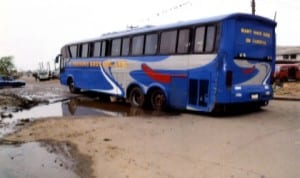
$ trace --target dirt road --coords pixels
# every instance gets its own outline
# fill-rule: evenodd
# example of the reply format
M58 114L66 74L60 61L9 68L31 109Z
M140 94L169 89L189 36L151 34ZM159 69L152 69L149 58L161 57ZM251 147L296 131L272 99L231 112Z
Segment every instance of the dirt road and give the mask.
M37 122L17 133L6 138L10 140L30 142L40 140L46 140L67 141L76 145L80 153L90 156L92 171L90 177L140 177L149 178L158 177L207 178L224 177L275 178L289 177L296 178L300 177L299 167L300 163L300 105L294 102L274 101L266 109L258 112L216 118L209 116L185 113L177 116L161 117L129 117L123 118L113 117L109 118L97 117L63 118L51 118Z

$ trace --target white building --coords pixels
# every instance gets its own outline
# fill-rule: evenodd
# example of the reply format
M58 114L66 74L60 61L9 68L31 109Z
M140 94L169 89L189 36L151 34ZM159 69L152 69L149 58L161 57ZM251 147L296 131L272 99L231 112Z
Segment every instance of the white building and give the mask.
M300 63L300 46L289 46L291 47L283 46L279 46L277 47L276 56L276 63Z

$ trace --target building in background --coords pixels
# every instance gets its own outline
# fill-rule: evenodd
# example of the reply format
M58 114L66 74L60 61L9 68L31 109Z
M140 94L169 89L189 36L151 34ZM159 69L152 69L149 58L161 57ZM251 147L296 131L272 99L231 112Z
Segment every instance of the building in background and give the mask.
M276 59L276 63L300 63L300 46L292 46L288 47L284 46L278 46L277 49Z
M300 46L296 46L290 47L279 46L278 48L277 46L276 63L275 71L273 75L273 80L275 81L279 81L286 82L290 80L295 81L299 81L300 79Z

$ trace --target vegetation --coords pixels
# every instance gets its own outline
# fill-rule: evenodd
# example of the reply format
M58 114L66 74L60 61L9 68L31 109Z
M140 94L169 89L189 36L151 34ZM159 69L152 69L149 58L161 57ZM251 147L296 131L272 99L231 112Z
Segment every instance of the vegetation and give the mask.
M14 66L13 60L13 56L4 56L6 57L1 57L0 60L0 75L12 75L16 73L15 64Z

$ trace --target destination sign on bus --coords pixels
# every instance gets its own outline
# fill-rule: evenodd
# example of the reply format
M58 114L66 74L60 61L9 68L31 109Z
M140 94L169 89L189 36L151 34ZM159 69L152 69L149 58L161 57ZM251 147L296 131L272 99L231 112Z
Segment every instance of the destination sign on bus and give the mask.
M258 45L267 46L270 41L272 36L270 32L260 30L249 28L241 27L240 30L241 33L247 35L245 38L244 42L248 44L253 44Z

